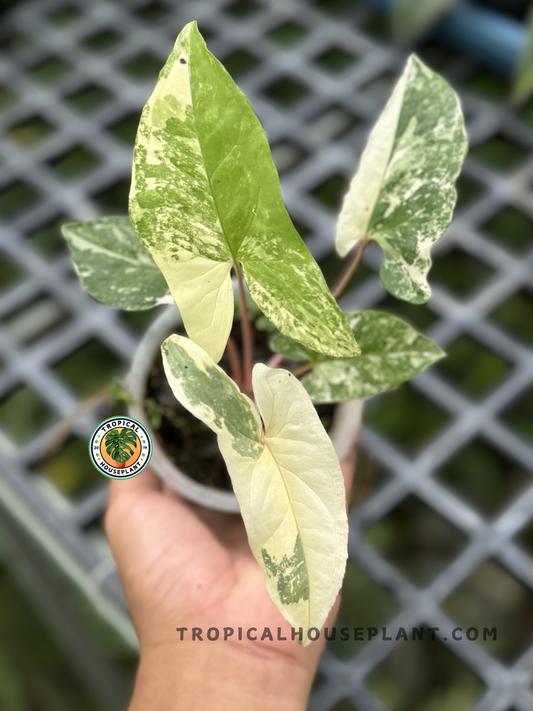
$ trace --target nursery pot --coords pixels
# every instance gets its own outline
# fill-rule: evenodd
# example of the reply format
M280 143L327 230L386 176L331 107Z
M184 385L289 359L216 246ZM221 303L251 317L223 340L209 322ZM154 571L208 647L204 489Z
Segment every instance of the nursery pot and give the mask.
M151 325L140 342L127 377L127 389L136 401L129 409L129 415L143 424L149 430L153 443L151 466L158 477L172 487L185 498L197 504L213 509L231 513L239 513L239 506L234 493L209 487L195 480L180 470L167 454L159 438L153 431L146 411L141 402L146 396L149 376L164 340L183 324L178 309L174 306L169 306ZM361 425L362 401L356 400L350 402L340 403L336 406L331 427L328 432L340 461L346 458L358 439Z

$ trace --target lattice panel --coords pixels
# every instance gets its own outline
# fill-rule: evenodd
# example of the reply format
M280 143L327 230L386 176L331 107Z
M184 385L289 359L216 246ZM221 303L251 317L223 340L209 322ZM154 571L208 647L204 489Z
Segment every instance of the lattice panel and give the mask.
M133 0L29 0L2 14L0 30L0 442L4 464L0 479L0 495L39 540L127 640L134 641L116 571L98 522L106 503L106 485L83 459L87 438L104 411L97 394L113 374L125 371L146 321L97 304L80 289L58 230L62 221L126 212L133 142L138 118L175 38L185 22L196 18L212 52L224 62L255 108L271 142L287 206L297 226L330 282L341 265L333 251L335 215L371 125L381 110L406 55L387 41L383 19L357 0L254 0L185 2ZM505 107L506 81L464 58L429 43L420 49L421 57L460 90L472 147L459 183L459 201L455 220L435 252L431 302L420 308L394 301L380 286L378 250L368 249L342 305L346 308L382 307L410 321L448 351L449 358L396 391L368 401L351 522L349 564L340 621L349 626L440 627L438 642L409 644L375 639L367 643L329 644L310 704L313 711L425 709L458 688L457 711L529 711L533 706L533 649L530 645L533 602L533 279L533 110L516 115ZM499 643L444 642L445 631L457 626L499 626ZM50 457L50 448L81 401L86 405L65 442ZM415 681L417 673L425 678L421 692Z

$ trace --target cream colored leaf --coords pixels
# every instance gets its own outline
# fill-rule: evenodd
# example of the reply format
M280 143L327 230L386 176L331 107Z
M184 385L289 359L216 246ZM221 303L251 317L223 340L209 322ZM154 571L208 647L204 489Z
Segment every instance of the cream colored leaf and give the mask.
M165 371L174 394L183 405L217 433L219 446L226 463L241 510L251 549L265 575L269 595L282 614L294 627L303 629L303 645L309 644L308 629L322 627L341 587L346 564L348 531L343 478L334 448L303 386L288 371L271 369L261 364L254 366L253 385L258 408L264 424L264 433L256 408L221 368L198 346L187 338L174 335L165 341L162 348Z
M165 263L165 253L154 253L154 260L166 277L172 295L179 306L184 325L188 335L212 357L215 362L219 361L223 354L232 327L234 311L234 298L231 277L232 262L220 262L200 257Z

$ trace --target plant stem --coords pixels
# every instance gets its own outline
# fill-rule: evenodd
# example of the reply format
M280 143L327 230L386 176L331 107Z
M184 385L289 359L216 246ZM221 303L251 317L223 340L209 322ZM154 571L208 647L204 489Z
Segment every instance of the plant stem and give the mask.
M267 361L266 365L270 368L276 369L277 368L284 362L285 358L285 357L279 354L275 354Z
M304 374L309 371L313 368L314 364L313 362L309 362L304 364L292 372L292 376L298 377Z
M240 264L237 272L241 310L241 332L243 348L243 366L244 373L243 386L242 390L251 397L253 392L252 387L252 375L254 352L253 335L245 299L243 276Z
M233 380L238 386L240 389L242 386L242 371L239 353L234 339L230 336L227 343L227 351Z
M364 250L371 239L362 239L354 255L352 260L341 275L337 283L332 290L332 296L337 300L345 289L361 260Z

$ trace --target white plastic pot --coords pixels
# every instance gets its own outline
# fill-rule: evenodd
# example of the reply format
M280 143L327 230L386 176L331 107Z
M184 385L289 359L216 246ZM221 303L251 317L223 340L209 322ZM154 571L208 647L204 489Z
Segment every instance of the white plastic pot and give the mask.
M178 309L174 306L169 306L152 324L142 339L136 352L127 379L127 388L136 401L129 409L129 415L143 424L150 432L153 443L153 453L150 465L158 477L171 486L185 498L197 504L213 509L231 513L239 513L239 506L235 495L231 492L210 488L192 479L184 473L170 460L159 441L152 431L146 411L140 403L146 396L148 377L163 341L182 324ZM362 408L362 401L356 400L337 405L329 434L340 461L346 458L357 442L361 426Z

